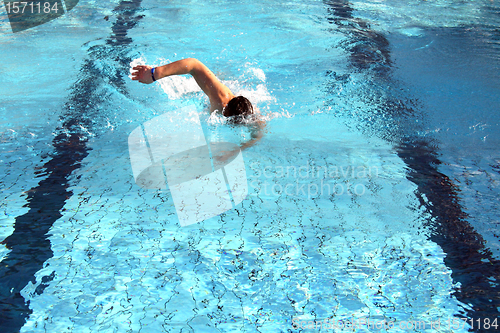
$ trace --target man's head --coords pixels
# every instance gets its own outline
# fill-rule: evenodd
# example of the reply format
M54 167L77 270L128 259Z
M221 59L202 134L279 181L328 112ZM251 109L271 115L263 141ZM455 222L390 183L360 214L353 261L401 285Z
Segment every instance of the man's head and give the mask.
M235 118L241 118L241 116L245 116L253 114L253 107L250 101L246 98L242 96L238 96L231 99L228 103L223 110L223 115L227 117L240 116Z

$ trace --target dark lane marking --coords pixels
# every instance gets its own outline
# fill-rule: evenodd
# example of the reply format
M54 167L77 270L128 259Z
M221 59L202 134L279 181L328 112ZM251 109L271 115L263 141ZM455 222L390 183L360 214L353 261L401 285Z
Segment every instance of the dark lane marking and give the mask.
M16 218L14 232L2 242L11 250L6 259L1 262L0 271L0 324L3 332L18 332L31 312L20 292L29 282L36 283L34 274L42 268L44 262L53 256L49 240L47 239L49 230L54 222L62 216L60 212L66 201L73 193L67 190L69 175L80 166L80 162L89 154L86 145L86 140L81 140L81 135L75 133L68 136L60 134L54 139L53 143L55 150L54 157L43 166L44 172L50 175L40 182L38 186L28 191L27 205L30 209L27 213Z
M340 27L348 27L345 29L352 38L343 46L349 53L351 64L355 69L362 70L366 70L374 66L374 73L384 77L390 69L392 63L390 57L389 42L384 35L378 32L371 30L368 23L352 15L353 10L350 6L349 1L343 0L334 0L332 1L326 1L328 12L332 15L327 18L330 23L333 23Z
M500 287L495 281L500 280L500 263L484 245L484 238L467 222L467 214L462 210L459 197L460 189L445 175L438 171L437 167L441 163L435 155L437 155L426 141L413 141L411 142L402 142L397 149L398 154L409 167L409 174L407 178L418 186L418 194L420 202L431 213L434 218L430 224L431 234L430 239L439 245L446 254L444 262L452 271L452 279L462 285L453 293L459 301L472 306L472 309L467 311L467 315L477 324L479 318L482 325L484 317L493 320L500 316L497 308L500 304ZM492 329L483 331L490 333Z
M32 312L29 307L29 302L24 299L20 292L30 281L35 284L35 273L43 268L44 262L53 256L49 239L49 232L54 222L62 216L60 212L66 202L73 194L68 188L70 175L81 166L81 162L89 153L88 140L81 126L91 129L93 120L99 119L100 108L106 101L106 94L102 92L106 84L104 77L122 93L126 93L123 73L128 73L128 67L131 60L127 55L128 46L132 41L127 35L127 31L135 26L142 17L136 15L140 8L141 0L121 1L114 11L117 18L112 28L112 34L106 41L106 45L92 47L89 51L91 58L99 54L99 60L108 60L118 65L113 73L107 74L95 66L92 60L85 60L80 72L80 77L73 86L65 110L62 126L57 130L58 134L53 141L54 151L52 159L45 163L40 175L47 176L37 186L28 191L27 205L30 209L27 213L16 218L13 233L2 242L11 251L1 263L0 268L0 325L2 333L18 332ZM48 276L43 277L34 294L41 294L55 276L54 272Z
M448 177L437 170L440 162L431 143L422 138L413 138L413 133L393 129L411 129L414 125L408 120L414 120L418 115L411 105L393 97L388 93L384 99L377 99L376 95L373 100L384 100L378 121L366 122L366 126L374 126L369 130L374 133L381 130L375 127L382 122L393 122L392 126L382 127L389 133L378 133L385 138L391 138L397 146L397 154L409 168L408 179L417 185L420 202L434 217L429 223L429 227L432 231L430 239L441 247L446 254L445 263L452 271L453 280L460 283L460 287L453 294L461 302L471 305L472 309L467 310L467 316L475 321L487 318L493 320L499 317L500 295L500 287L496 281L500 281L500 263L485 246L483 237L467 222L467 215L460 204L459 189ZM347 0L324 0L329 14L328 21L336 25L338 30L350 37L350 41L342 46L349 52L352 68L360 72L367 71L374 76L375 80L383 81L382 87L397 89L397 85L390 77L391 71L390 42L381 34L371 30L369 24L352 15L353 10ZM347 79L333 73L333 80Z

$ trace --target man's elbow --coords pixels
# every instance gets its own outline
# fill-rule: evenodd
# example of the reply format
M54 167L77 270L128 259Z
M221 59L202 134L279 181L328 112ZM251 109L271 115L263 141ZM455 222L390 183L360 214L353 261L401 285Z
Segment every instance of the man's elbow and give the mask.
M196 71L199 70L202 65L201 61L195 58L187 58L185 59L186 63L186 67L188 68L190 74L192 74Z

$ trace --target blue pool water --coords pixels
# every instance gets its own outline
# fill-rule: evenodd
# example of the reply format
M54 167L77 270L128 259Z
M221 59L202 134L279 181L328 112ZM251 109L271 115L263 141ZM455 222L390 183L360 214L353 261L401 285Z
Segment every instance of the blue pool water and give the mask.
M0 11L0 121L0 241L0 324L3 332L342 332L341 325L353 320L358 325L348 331L445 332L485 331L499 315L500 289L499 193L500 189L499 115L500 95L500 4L496 1L306 1L202 2L138 0L80 1L70 13L43 25L13 35L5 12ZM136 127L166 112L174 119L185 106L196 108L207 140L240 143L250 136L245 127L231 127L216 115L208 116L207 101L191 79L180 77L169 78L149 86L129 80L130 63L160 64L192 56L204 61L227 86L250 97L266 121L265 135L255 146L243 151L249 194L242 203L218 216L181 228L170 192L144 189L134 183L127 138ZM338 325L335 329L311 326L325 320ZM366 321L385 325L367 327Z

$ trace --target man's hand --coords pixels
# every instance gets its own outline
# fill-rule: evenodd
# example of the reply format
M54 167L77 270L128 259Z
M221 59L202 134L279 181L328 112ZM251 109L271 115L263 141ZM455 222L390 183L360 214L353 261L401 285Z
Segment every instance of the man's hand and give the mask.
M132 80L137 80L142 83L148 84L153 83L153 79L151 73L151 69L154 67L143 65L139 65L133 68L132 76Z

